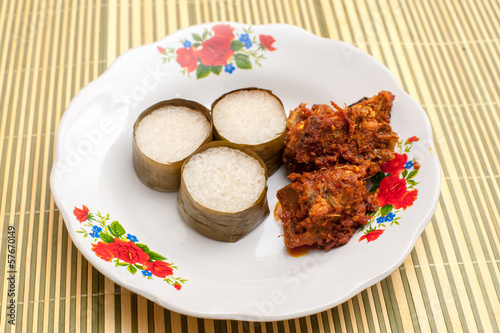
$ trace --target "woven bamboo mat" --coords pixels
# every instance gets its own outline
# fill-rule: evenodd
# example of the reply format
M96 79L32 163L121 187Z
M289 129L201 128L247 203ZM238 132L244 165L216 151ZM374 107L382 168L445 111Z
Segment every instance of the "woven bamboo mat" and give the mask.
M388 332L462 332L498 332L500 324L500 3L495 0L404 0L400 1L382 0L292 0L176 0L126 0L52 1L20 0L0 2L0 168L0 302L0 332L27 332L83 331L92 332L203 332ZM55 133L62 114L72 98L84 85L97 78L117 56L130 48L155 41L176 30L190 25L219 20L227 20L252 24L287 23L302 27L318 35L354 44L386 64L407 92L423 106L431 121L443 176L441 195L435 215L405 262L388 277L339 306L315 315L278 322L260 323L200 319L174 313L116 285L95 270L75 248L50 193L49 178L54 152ZM15 325L9 322L9 235L14 237L16 246Z

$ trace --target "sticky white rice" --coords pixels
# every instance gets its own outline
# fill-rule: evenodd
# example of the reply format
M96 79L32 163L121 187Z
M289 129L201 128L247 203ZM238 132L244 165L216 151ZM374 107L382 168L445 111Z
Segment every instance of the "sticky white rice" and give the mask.
M188 191L196 202L206 207L217 211L230 213L239 212L252 206L260 196L266 185L265 171L258 160L239 150L226 147L213 147L194 155L184 167L182 177Z
M268 142L282 134L286 126L286 116L283 107L277 98L262 90L240 90L225 96L214 106L212 114L214 126L223 137L232 142L242 144L249 144L253 145Z
M187 157L197 149L202 144L210 130L210 123L203 114L194 110L181 106L165 106L154 111L142 119L136 128L135 135L136 141L139 148L146 156L160 163L166 163L179 161Z

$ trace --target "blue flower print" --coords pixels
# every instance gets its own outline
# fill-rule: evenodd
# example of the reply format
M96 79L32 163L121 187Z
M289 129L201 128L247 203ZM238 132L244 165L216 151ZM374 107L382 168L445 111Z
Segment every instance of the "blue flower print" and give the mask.
M233 64L228 64L224 66L224 71L230 74L234 71L235 67Z
M144 270L142 272L143 276L150 277L152 276L152 273L150 271Z
M94 238L100 238L99 234L102 230L102 228L98 226L94 225L92 229L92 231L89 235Z
M413 166L413 161L409 160L411 161L406 162L405 167L407 169L411 169Z
M394 217L396 216L395 213L391 212L389 214L385 216L385 220L389 222L393 221Z
M192 44L190 41L186 40L185 40L182 45L186 48L190 48Z
M126 238L133 242L137 242L138 240L136 236L129 234L125 235L128 237Z
M379 217L376 219L377 223L382 223L386 221L386 217L384 216L380 216L382 217Z
M240 42L244 43L245 47L248 49L250 49L252 46L252 41L250 39L248 34L246 33L242 34L241 33L239 40Z

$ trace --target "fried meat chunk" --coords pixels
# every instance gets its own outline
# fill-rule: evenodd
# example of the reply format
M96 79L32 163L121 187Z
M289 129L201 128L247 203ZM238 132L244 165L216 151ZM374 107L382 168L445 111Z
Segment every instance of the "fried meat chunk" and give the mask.
M284 228L284 241L288 249L306 245L328 250L346 244L354 234L357 228L367 223L369 219L367 213L377 211L377 198L366 189L366 183L363 177L366 173L365 168L352 165L343 165L312 172L298 173L293 173L288 176L293 182L278 191L277 195L280 206L277 211L277 215Z
M390 113L395 95L387 91L382 91L371 98L363 99L353 105L341 108L331 101L332 106L323 104L313 105L309 110L304 103L290 113L287 122L287 134L284 146L283 162L289 174L294 173L308 172L341 164L349 164L361 166L367 171L367 175L372 175L378 172L381 164L394 158L394 149L399 136L393 131L390 125Z

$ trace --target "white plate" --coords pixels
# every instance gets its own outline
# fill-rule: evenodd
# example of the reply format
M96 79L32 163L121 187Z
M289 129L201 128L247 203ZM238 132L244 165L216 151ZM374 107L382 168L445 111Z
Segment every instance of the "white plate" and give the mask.
M400 86L384 66L360 50L343 42L317 37L297 27L279 24L255 26L226 22L233 30L212 28L220 22L194 26L176 32L155 43L130 50L118 58L103 75L83 89L73 100L64 114L57 133L55 161L51 176L51 189L75 245L94 267L115 282L171 310L197 317L263 321L280 320L308 315L334 307L389 275L404 261L432 216L438 201L440 185L440 169L433 147L430 124L424 111ZM281 99L287 112L303 102L348 104L386 89L395 94L391 125L403 140L416 135L421 140L410 145L409 159L414 158L422 165L414 179L419 196L411 207L395 211L398 224L372 222L372 229L385 230L379 238L363 236L371 229L367 227L354 236L346 246L326 252L315 250L302 257L290 257L283 244L282 228L271 216L244 238L235 243L222 243L204 237L186 225L178 213L175 193L159 193L144 186L135 175L132 163L132 126L138 114L157 101L179 97L196 101L208 107L220 95L231 90L252 86L270 89ZM207 74L199 62L192 64L190 76L174 58L189 55L189 43L205 41L198 49L227 46L233 38L243 42L231 44L237 51L233 54L227 50L211 56L202 53L206 65L218 57L233 64L234 70L230 73L221 68ZM268 181L268 198L271 212L277 203L276 191L288 183L283 167ZM117 220L100 238L91 229L98 224L97 212L109 217L106 226ZM98 256L91 248L101 240L126 239L127 235L139 246L123 241L112 246L101 244L104 250ZM74 212L75 207L82 209L82 204L89 208L92 218L80 224ZM161 276L170 267L162 262L177 266L165 281ZM140 265L149 258L159 262L153 267Z

